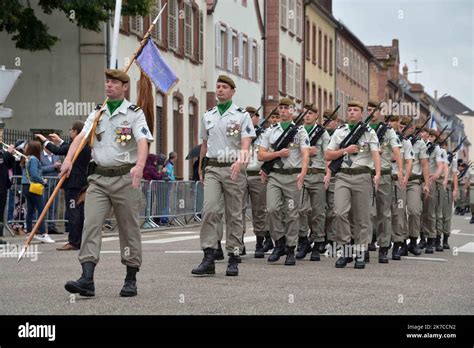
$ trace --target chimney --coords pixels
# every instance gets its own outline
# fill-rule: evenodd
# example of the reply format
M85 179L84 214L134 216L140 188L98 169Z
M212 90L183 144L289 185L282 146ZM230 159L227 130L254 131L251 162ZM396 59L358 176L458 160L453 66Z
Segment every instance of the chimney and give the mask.
M408 67L406 63L405 64L402 69L403 71L403 76L404 80L408 81Z
M438 91L436 90L434 90L434 98L437 102L438 98Z
M399 46L399 40L397 39L393 39L392 42L392 47L394 47L398 48Z

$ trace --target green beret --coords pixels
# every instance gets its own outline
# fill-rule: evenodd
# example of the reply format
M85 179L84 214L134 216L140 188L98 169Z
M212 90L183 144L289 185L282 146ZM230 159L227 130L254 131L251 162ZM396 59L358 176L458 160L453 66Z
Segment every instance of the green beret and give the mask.
M434 137L438 136L439 133L438 132L436 129L427 129L428 134L431 136L436 136Z
M329 109L326 109L323 114L323 118L327 119L331 115L333 111ZM338 117L337 112L333 115L332 115L331 119L333 120L337 120Z
M318 113L318 110L315 104L309 104L309 103L304 105L304 108L309 110L313 112L314 113Z
M128 83L130 80L129 76L124 72L120 70L116 69L107 69L106 71L105 69L105 74L106 78L119 80L120 81L124 83Z
M392 121L396 122L400 120L400 119L399 115L388 115L387 114L386 119L387 122Z
M376 101L372 99L373 100L369 100L367 105L368 107L372 107L375 108L379 106L379 103Z
M295 106L295 104L292 99L286 98L282 98L281 100L280 98L279 105L294 106Z
M411 122L411 118L408 116L404 116L403 118L402 116L401 124L406 126L407 125Z
M347 106L350 107L359 107L362 111L364 108L363 104L359 101L355 100L352 100L348 102Z
M235 90L236 86L233 80L229 77L225 75L219 75L217 82L225 83L229 85L233 90L234 88Z
M251 106L247 106L245 110L253 117L254 116L259 116L259 112L258 114L257 109Z

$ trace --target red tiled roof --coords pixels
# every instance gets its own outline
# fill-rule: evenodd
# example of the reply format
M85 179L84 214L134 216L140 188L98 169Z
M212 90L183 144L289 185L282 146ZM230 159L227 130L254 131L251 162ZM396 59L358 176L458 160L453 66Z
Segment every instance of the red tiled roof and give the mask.
M424 90L423 86L421 85L423 84L417 83L412 83L411 86L410 91L416 93L423 92Z
M396 54L396 48L392 46L386 46L377 45L373 46L366 46L367 48L377 60L384 60L388 59Z

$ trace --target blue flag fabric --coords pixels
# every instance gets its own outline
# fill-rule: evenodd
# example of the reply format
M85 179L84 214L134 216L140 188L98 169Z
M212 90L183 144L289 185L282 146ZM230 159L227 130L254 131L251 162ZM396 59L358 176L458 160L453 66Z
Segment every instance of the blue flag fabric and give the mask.
M168 94L169 90L178 82L178 78L165 61L161 55L153 40L149 39L136 59L137 64L145 74L149 77L156 87L157 89L166 94Z

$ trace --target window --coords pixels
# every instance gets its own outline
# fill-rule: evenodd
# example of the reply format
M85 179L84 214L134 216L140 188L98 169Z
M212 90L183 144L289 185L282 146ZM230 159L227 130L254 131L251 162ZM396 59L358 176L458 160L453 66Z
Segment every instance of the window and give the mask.
M323 105L323 109L320 109L320 111L324 110L328 108L327 99L328 97L327 90L324 90Z
M160 17L156 23L151 33L151 37L157 42L162 42L162 30L161 25L162 27L162 21ZM152 6L150 14L150 20L153 21L156 17L161 9L161 0L155 0L153 5Z
M310 87L309 80L306 80L305 83L305 93L304 98L305 102L309 103L310 101Z
M313 81L312 86L312 97L311 102L316 105L316 85Z
M258 46L256 41L254 39L252 46L254 61L253 59L253 64L252 69L253 67L253 72L254 80L258 82L259 80L260 82L259 70L260 72L260 56L258 52Z
M164 97L162 93L157 93L156 96L156 122L155 120L156 132L155 142L156 148L156 153L164 153L166 152L164 139L166 134L165 123L166 118L164 114L164 108L163 101Z
M194 25L193 10L190 3L184 3L184 13L185 17L184 21L185 35L185 49L184 51L186 56L191 57L193 57L193 31Z
M248 41L247 37L243 36L242 41L242 52L241 50L242 58L242 69L241 73L244 78L249 78L249 58L250 58Z
M183 116L180 111L182 103L182 98L173 97L173 128L178 130L173 135L173 147L172 151L177 152L178 157L177 162L175 165L175 173L176 177L182 177L183 175Z
M177 51L178 49L178 7L177 0L169 0L168 5L168 47L172 50Z
M228 27L227 32L227 70L231 72L233 71L233 67L234 47L234 31Z
M222 69L226 69L227 55L226 57L227 51L227 34L226 27L219 23L217 23L216 26L216 66L221 68Z
M324 67L324 71L326 72L328 71L327 67L328 59L328 44L327 35L324 35L324 62L323 60Z
M316 53L317 51L316 40L317 34L316 27L313 23L312 28L312 62L315 66L316 64Z
M287 0L280 0L280 17L281 23L280 23L283 28L287 28L288 26L287 21L288 13L287 4Z
M295 21L296 13L295 4L296 0L288 0L288 15L287 13L288 18L288 22L289 32L295 33Z
M287 81L286 90L288 95L294 96L295 91L294 90L294 80L295 76L294 71L294 62L290 59L288 59L287 72Z
M280 85L279 87L283 94L286 94L287 88L286 90L287 76L287 67L286 58L282 56L281 55L280 64Z
M333 73L333 42L331 38L329 41L329 74L332 75Z
M189 108L188 112L189 116L188 118L189 126L188 138L189 146L189 150L191 150L194 146L198 145L198 131L199 119L198 106L197 101L192 100L194 101L189 102ZM191 173L192 171L192 166L190 166L191 168Z
M322 32L319 28L318 35L318 62L319 68L322 68Z
M323 105L322 102L322 90L320 86L318 89L318 109L321 113L322 105Z
M302 27L303 15L302 4L302 0L296 0L296 34L298 38L302 38Z
M295 96L296 98L301 100L302 99L301 90L301 67L299 64L295 64Z
M198 56L198 61L202 63L203 62L204 38L203 31L204 29L203 24L203 20L204 16L203 15L203 11L199 11L199 30L198 45L199 49Z
M337 40L336 49L336 62L337 68L341 69L341 46L339 37Z
M135 34L139 36L140 38L143 34L143 18L140 16L133 16L131 17L130 18L130 32Z
M329 93L329 103L328 108L332 109L333 107L333 97L332 93Z
M305 49L305 58L308 60L310 60L310 29L311 31L310 23L309 19L306 19L305 24L305 37L304 41Z
M240 60L239 49L239 39L236 31L232 31L232 54L233 52L232 59L232 69L228 69L231 71L235 74L239 74L239 67L240 63L239 58Z

